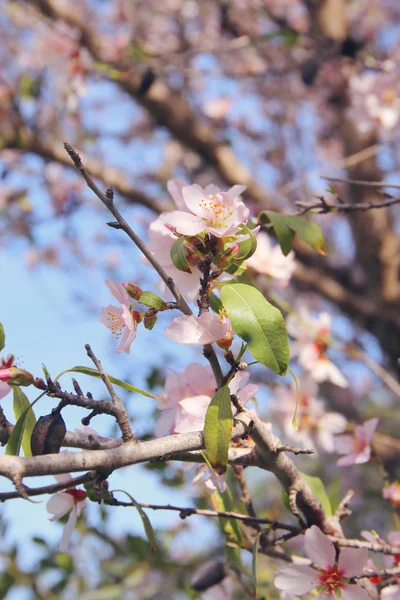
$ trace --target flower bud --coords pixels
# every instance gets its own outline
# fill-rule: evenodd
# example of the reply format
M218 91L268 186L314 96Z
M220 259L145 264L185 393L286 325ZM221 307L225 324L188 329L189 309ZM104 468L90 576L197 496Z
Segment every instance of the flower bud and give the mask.
M234 339L219 339L221 340L217 340L216 342L218 346L219 347L224 350L228 350L232 344L233 340Z
M155 315L145 316L144 315L143 324L144 322L144 327L149 330L153 329L157 321L157 314L153 314Z
M127 293L131 298L135 300L139 300L143 293L143 292L139 287L134 284L127 282L125 282L122 284L125 289Z
M232 262L234 261L240 247L236 244L226 250L220 258L219 257L218 263L218 267L222 270L224 271L231 266Z
M28 386L32 384L34 379L33 375L27 371L14 366L4 369L0 369L0 381L6 382L9 386Z

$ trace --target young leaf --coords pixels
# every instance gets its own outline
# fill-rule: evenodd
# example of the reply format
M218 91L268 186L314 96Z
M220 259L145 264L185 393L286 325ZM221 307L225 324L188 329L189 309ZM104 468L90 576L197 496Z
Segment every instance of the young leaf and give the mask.
M137 510L141 518L146 535L149 542L150 546L152 552L156 552L157 548L157 544L154 531L150 521L147 515L143 509L129 493L123 490L114 490L110 493L120 492L125 494L130 500L132 504Z
M139 302L150 308L154 308L160 311L163 311L167 309L166 303L158 295L154 293L149 291L145 291L141 296Z
M330 501L326 493L325 488L323 483L319 477L311 476L299 471L300 475L305 482L310 488L312 492L315 497L320 503L323 509L328 517L332 517L332 510Z
M299 387L298 380L295 374L292 370L292 369L288 368L288 371L294 380L296 392L296 401L295 408L292 420L292 425L296 431L298 430L297 415L298 406L299 394Z
M263 211L259 216L260 222L263 222L263 216L265 215L272 224L274 228L279 244L284 255L287 256L292 249L293 241L295 233L289 226L287 221L286 216L274 211Z
M0 350L1 352L4 348L5 344L5 335L4 328L1 322L0 325Z
M152 394L116 378L112 376L108 375L110 382L131 392L138 393L144 396L155 399L155 398ZM55 382L64 374L72 372L76 372L96 378L100 379L101 377L100 373L95 369L90 367L82 366L77 366L70 369L66 370L62 372L56 377Z
M185 252L185 238L181 235L174 243L171 248L170 253L171 258L174 265L178 270L188 273L192 272L189 264L186 257Z
M263 211L259 216L261 223L265 220L264 215L272 223L279 243L284 255L288 254L292 248L294 236L298 234L301 239L308 245L313 248L322 255L326 254L324 247L325 241L323 234L320 228L316 223L307 220L304 216L294 215L283 215L274 211Z
M32 408L37 401L45 395L45 391L41 394L30 404L24 393L16 386L13 390L13 403L14 413L17 420L16 424L11 434L6 447L5 455L11 455L18 456L22 444L25 456L32 456L30 442L32 433L36 424L36 419Z
M229 387L225 385L217 391L211 401L206 413L204 431L204 437L208 460L217 473L221 475L226 471L228 462L228 452L233 425L233 419Z
M243 225L241 229L242 233L243 233L249 236L248 239L238 244L239 248L239 252L235 256L235 261L241 261L249 258L253 255L256 250L257 246L257 241L256 236L252 231L252 230L247 227Z
M248 349L258 361L280 375L284 375L287 370L290 352L287 333L284 320L280 311L269 303L257 288L244 284L232 284L221 287L221 296L223 304L231 320L234 332L248 344Z
M213 292L212 292L209 297L211 310L212 309L215 313L219 313L220 309L224 308L223 307L222 303L219 297Z
M226 537L228 543L225 546L225 555L227 563L234 567L239 571L242 569L240 550L244 546L244 542L241 528L239 522L233 518L220 517L219 520L220 527ZM221 493L218 489L211 495L211 499L214 509L219 512L237 512L230 489L227 487L225 491Z
M304 216L291 215L287 215L287 221L290 228L297 233L302 240L304 242L308 245L313 248L319 253L323 255L327 255L324 248L325 240L323 234L319 226L315 222L309 221Z
M232 494L228 486L225 491L221 492L217 489L213 495L213 502L214 506L218 512L237 512L234 502ZM228 537L236 544L241 547L243 544L243 537L239 522L235 519L220 517L220 522L221 528Z

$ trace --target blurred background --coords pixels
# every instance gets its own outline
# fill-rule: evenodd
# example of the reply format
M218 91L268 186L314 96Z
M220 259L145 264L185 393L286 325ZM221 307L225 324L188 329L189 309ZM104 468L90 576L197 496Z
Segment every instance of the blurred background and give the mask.
M400 7L395 0L202 0L137 1L133 0L50 0L4 1L0 10L0 319L6 331L6 353L15 353L19 365L41 377L43 363L53 377L67 368L88 363L84 345L89 342L109 373L158 395L170 370L182 370L191 360L205 364L200 349L183 349L162 336L169 319L163 317L152 332L140 329L130 355L116 354L115 340L97 320L101 307L113 302L103 280L130 281L156 292L159 278L141 262L139 251L120 233L105 226L110 217L76 172L63 148L64 138L79 151L89 172L103 188L114 186L116 201L126 220L145 241L149 225L160 212L174 208L165 183L176 176L203 186L214 182L224 190L237 183L248 186L243 198L254 216L265 208L295 214L298 202L312 202L321 196L331 204L380 202L396 197L400 184L399 141L400 93ZM297 459L299 469L322 478L334 504L351 486L355 491L355 507L364 506L346 524L349 538L363 529L392 530L392 515L381 497L384 471L395 480L400 443L395 439L400 420L393 410L399 395L397 363L400 353L399 207L313 216L327 239L327 257L321 257L299 242L295 249L296 268L289 286L282 289L272 278L255 271L251 275L265 294L285 307L306 306L311 313L330 312L336 345L331 357L351 383L345 390L324 382L317 391L328 411L342 413L353 424L372 417L380 417L376 464L340 469L333 454ZM197 598L189 579L206 558L223 556L224 537L217 524L197 515L182 521L176 513L148 513L159 539L159 550L152 555L135 509L89 506L74 535L71 555L57 553L62 526L48 523L45 497L40 505L11 499L1 509L0 597L9 600L75 598L87 600ZM152 464L123 469L110 477L110 487L126 489L137 501L212 508L209 492L178 464ZM245 475L259 516L289 519L274 477L249 471ZM269 409L278 386L290 390L290 380L253 368L250 380L260 386L256 410L282 434L283 422ZM152 436L158 414L154 400L122 393L138 437ZM247 597L252 553L243 552L244 580L235 584L235 598ZM118 435L107 417L101 415L90 425L103 435ZM81 410L67 408L67 429L80 428ZM104 398L101 385L80 375L82 388ZM328 181L323 177L388 183L374 187ZM55 399L43 398L35 407L36 415L49 413ZM280 563L266 558L263 568L268 582ZM1 401L8 420L13 420L11 394ZM239 504L240 492L231 473L231 493ZM221 598L215 585L202 598ZM271 583L267 598L280 598ZM62 380L66 390L72 387L67 374ZM8 482L0 481L0 491L9 490Z

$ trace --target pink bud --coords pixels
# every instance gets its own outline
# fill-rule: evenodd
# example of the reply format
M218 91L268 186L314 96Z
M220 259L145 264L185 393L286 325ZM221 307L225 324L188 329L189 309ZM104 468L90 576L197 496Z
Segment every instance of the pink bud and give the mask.
M143 292L139 287L134 284L127 282L125 282L122 284L125 289L127 293L131 298L135 300L139 300L143 293Z
M0 381L6 382L9 386L28 386L32 384L34 380L33 375L27 371L18 368L14 366L9 368L4 369L0 369Z

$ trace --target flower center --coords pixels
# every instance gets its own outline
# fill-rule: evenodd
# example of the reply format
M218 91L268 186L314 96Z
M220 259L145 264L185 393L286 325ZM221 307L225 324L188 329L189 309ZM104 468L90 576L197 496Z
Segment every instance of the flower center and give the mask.
M107 326L110 330L112 334L116 336L117 339L122 335L125 329L126 325L121 313L120 315L109 311L106 318Z
M203 198L200 203L201 208L204 214L204 220L207 222L208 226L215 227L224 227L229 219L232 215L232 210L230 206L227 205L221 193Z
M82 501L86 498L86 492L82 490L80 490L76 488L70 488L65 490L65 494L66 493L72 496L75 504Z
M343 570L339 570L338 564L334 564L333 566L329 566L324 569L319 569L317 577L320 585L319 589L329 596L335 594L338 598L337 591L343 589L345 584L347 580L343 575Z

